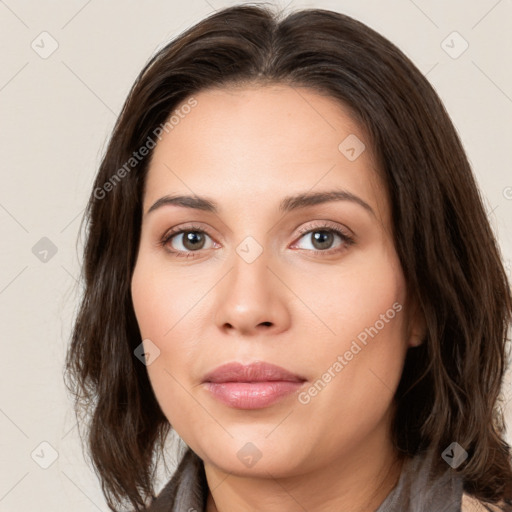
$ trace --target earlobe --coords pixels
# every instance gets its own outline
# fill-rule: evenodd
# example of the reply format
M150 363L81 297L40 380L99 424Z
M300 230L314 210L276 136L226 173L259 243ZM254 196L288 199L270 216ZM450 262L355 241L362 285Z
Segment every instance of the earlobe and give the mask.
M414 300L411 313L410 330L408 340L408 347L417 347L423 344L426 338L427 331L425 318L420 306L418 300Z
M417 347L424 343L424 336L416 335L412 335L409 340L408 345L410 347Z

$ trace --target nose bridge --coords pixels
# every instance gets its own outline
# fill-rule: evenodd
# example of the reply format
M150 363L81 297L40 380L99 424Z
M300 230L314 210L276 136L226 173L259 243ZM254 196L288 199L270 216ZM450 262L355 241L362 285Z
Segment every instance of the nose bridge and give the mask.
M265 248L252 237L247 237L236 248L229 262L231 269L219 290L217 298L215 319L219 328L230 328L246 333L257 330L263 327L283 328L288 316L281 287L275 282L275 278L269 268L272 259L269 250Z
M268 302L270 293L269 286L270 285L269 278L271 273L267 268L270 262L268 249L264 250L262 246L258 244L256 247L256 241L246 239L237 247L232 259L233 269L230 274L229 293L227 299L233 299L241 305L245 304L253 308L260 307L263 302Z

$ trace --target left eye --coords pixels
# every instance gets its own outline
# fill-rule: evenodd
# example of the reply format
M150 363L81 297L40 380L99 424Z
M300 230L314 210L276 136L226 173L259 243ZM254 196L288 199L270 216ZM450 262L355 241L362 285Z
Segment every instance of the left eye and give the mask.
M350 238L340 231L330 228L316 228L305 233L299 238L301 239L306 237L306 240L310 240L312 247L305 247L309 249L321 251L325 251L330 249L336 237L340 239L342 243L350 243Z

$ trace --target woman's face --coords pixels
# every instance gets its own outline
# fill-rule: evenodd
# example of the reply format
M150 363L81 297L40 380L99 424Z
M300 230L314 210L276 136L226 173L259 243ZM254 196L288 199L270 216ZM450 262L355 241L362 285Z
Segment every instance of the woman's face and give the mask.
M399 382L407 348L414 343L416 328L406 303L405 282L392 239L389 203L372 160L371 150L363 132L336 101L307 90L282 85L204 91L193 96L198 104L181 114L157 144L149 167L143 204L143 220L139 252L132 282L133 303L148 359L147 369L157 400L173 428L204 461L227 472L268 476L299 474L350 457L372 457L388 445L393 396ZM206 376L221 365L235 362L245 365L264 362L282 367L289 375L269 372L261 366L242 374L220 373L212 384ZM310 195L337 192L337 200L304 199ZM187 201L154 203L167 196L188 196Z

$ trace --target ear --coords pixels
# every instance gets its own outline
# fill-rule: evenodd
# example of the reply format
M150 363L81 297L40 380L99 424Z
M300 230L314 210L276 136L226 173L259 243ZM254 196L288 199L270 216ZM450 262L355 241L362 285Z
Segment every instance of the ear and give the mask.
M407 335L407 340L408 347L416 347L422 344L426 337L427 331L425 318L419 302L416 297L411 302L409 313Z

